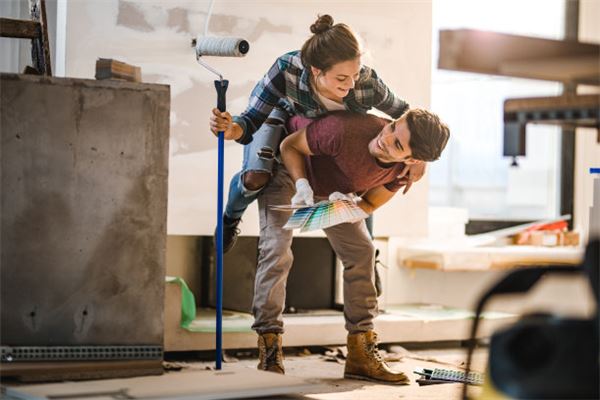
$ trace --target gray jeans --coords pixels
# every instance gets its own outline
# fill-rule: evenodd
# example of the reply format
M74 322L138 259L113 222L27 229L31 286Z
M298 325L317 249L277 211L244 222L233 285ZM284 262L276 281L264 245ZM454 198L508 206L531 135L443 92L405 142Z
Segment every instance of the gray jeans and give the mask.
M253 302L253 312L255 320L252 328L259 333L284 331L282 315L285 306L286 282L294 259L291 250L292 236L293 232L282 228L292 213L269 209L271 205L289 204L295 192L295 186L283 165L278 165L275 169L272 181L262 192L258 198L260 226L259 250ZM344 266L343 277L343 287L345 328L351 333L367 331L373 328L373 319L377 314L377 300L374 282L374 246L371 240L364 220L358 222L340 224L324 230L333 249Z

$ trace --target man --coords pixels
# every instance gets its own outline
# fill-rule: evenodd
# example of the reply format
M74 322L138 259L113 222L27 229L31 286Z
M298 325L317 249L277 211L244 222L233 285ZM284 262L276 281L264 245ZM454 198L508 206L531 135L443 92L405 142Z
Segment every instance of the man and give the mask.
M357 204L365 213L365 217L390 199L407 181L399 177L407 165L424 163L438 159L448 140L449 130L435 115L425 110L414 109L392 122L371 115L343 112L332 113L313 122L301 117L294 117L288 122L290 131L295 131L281 143L281 153L284 164L275 173L271 182L259 198L259 212L261 231L259 242L259 253L253 304L254 323L253 328L259 335L259 369L284 373L281 348L283 328L282 312L284 308L286 282L293 260L291 251L292 231L281 229L291 214L270 209L271 205L289 204L291 199L296 204L312 204L317 199L346 197L342 193L354 193L361 196ZM407 384L409 379L402 373L390 370L379 355L372 321L377 314L377 299L373 280L374 248L364 221L345 223L325 229L328 240L344 266L344 307L345 327L348 331L348 353L344 377L390 383Z

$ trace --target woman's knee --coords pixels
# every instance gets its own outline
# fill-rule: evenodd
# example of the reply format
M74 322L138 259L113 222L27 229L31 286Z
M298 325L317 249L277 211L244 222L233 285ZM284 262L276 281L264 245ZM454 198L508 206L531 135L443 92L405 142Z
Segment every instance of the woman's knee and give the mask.
M243 183L245 188L249 190L259 190L263 188L268 182L271 176L271 174L267 172L261 171L247 171L243 176Z

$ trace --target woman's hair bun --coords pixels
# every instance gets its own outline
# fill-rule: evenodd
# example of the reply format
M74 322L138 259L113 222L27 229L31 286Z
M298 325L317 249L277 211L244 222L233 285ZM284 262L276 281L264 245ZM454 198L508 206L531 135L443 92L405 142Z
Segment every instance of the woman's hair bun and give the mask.
M317 20L310 27L310 31L314 34L319 34L325 32L330 29L333 25L333 19L330 15L326 14L324 15L318 16Z

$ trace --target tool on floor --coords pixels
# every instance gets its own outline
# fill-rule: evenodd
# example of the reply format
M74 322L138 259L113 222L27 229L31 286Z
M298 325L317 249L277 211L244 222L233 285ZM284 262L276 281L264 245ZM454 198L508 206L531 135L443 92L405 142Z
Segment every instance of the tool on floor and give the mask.
M416 368L413 372L421 376L422 378L417 380L417 382L420 386L425 385L460 382L475 385L483 385L484 377L481 373L471 371L467 376L463 371L435 368L431 369L425 368Z
M249 45L247 41L239 38L223 37L199 37L191 42L195 49L197 62L209 70L219 76L219 80L215 80L214 82L217 93L217 108L223 113L226 109L226 92L229 81L223 79L223 77L218 71L207 64L200 58L204 56L235 57L242 57L249 51ZM221 370L222 352L222 299L223 277L223 229L222 225L223 211L224 140L224 132L218 132L218 165L217 216L216 261L217 266L216 277L216 301L217 305L216 314L216 369Z

